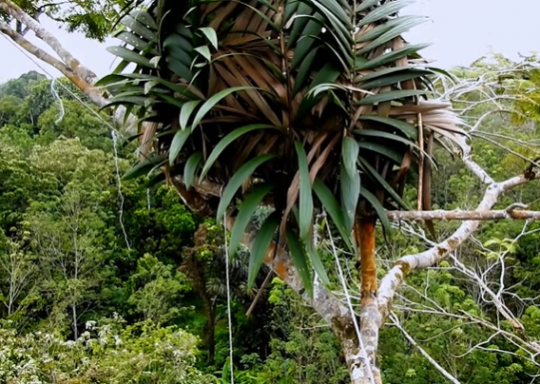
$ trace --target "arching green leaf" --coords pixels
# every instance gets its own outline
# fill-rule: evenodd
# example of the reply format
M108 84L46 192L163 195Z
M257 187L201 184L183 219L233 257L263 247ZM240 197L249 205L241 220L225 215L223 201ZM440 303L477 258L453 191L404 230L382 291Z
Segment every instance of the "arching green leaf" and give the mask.
M401 154L386 146L371 142L367 141L359 141L358 143L359 147L365 149L379 153L389 158L395 162L395 163L400 164L403 158L403 154Z
M248 132L255 130L262 129L275 128L274 126L267 124L254 124L235 129L223 138L219 142L209 156L207 160L201 173L201 178L204 177L214 163L226 147L239 137Z
M398 11L411 4L414 3L414 0L401 0L395 1L388 2L378 7L366 15L357 25L359 27L375 22L392 15L398 12ZM362 10L367 8L365 4L361 4L356 8ZM379 2L372 1L373 5Z
M300 142L295 142L295 147L298 159L300 181L299 184L299 218L300 236L303 241L307 243L310 236L310 230L312 222L313 212L312 190L307 159L303 146Z
M320 256L312 242L306 243L307 253L311 261L311 263L318 277L323 285L327 286L331 283L329 279Z
M359 148L358 144L356 140L350 137L344 137L342 145L342 161L346 171L347 171L348 175L352 178L356 172L356 163L358 159Z
M275 157L273 154L266 154L254 158L248 161L237 170L228 183L223 192L220 201L217 212L217 221L221 222L223 215L228 207L237 191L248 177L263 163Z
M171 146L169 150L169 163L172 165L174 161L182 149L185 143L191 134L191 130L180 130L176 132L174 137L171 143Z
M252 288L256 277L263 263L279 223L279 218L275 215L270 215L265 221L258 232L253 242L250 252L250 258L248 274L248 288Z
M353 244L350 231L347 231L347 226L343 214L343 210L332 193L328 188L320 179L316 178L313 185L313 189L317 196L323 207L330 216L334 224L335 224L343 239L349 248L349 250L353 250Z
M360 176L356 170L356 165L354 168L354 172L352 176L349 175L342 163L340 170L340 185L341 199L344 212L343 216L348 233L350 233L352 230L356 215L356 209L358 204L358 200L360 196Z
M307 256L304 248L300 240L296 234L289 229L287 229L287 242L289 249L289 253L296 269L309 296L313 298L313 284L311 272L308 266L307 260Z
M364 159L360 157L359 162L363 170L373 177L380 186L383 187L386 192L400 205L405 209L410 209L408 205L390 185L375 169L371 164Z
M226 89L217 93L208 99L201 107L196 115L192 125L197 126L211 109L217 104L232 93L250 89L254 89L254 87L246 86L241 86L237 87L234 87Z
M131 63L134 63L138 65L150 68L154 68L149 59L133 51L123 47L119 46L114 46L109 48L108 46L107 51Z
M255 211L265 196L270 192L273 187L271 184L265 184L261 185L257 185L252 191L244 200L239 209L234 226L232 228L229 246L229 254L231 258L235 256L238 247L242 237Z
M400 58L406 57L430 46L431 44L423 43L425 44L406 45L401 48L385 54L381 55L370 60L364 61L357 63L356 68L358 70L364 70L378 67L395 61Z
M390 223L386 213L386 211L380 202L375 195L373 195L370 191L363 187L362 187L360 193L372 206L375 210L379 219L380 219L383 229L387 230L387 231L391 229Z
M183 104L180 112L179 121L180 129L184 130L188 127L187 126L189 119L191 115L195 109L200 103L202 101L198 100L193 100L195 101L190 101L186 102Z
M195 152L190 156L185 165L183 176L185 186L189 189L193 183L195 177L195 173L198 166L202 157L202 152Z
M374 130L366 129L356 130L354 132L362 136L375 137L400 142L406 145L414 148L420 150L417 144L412 141L397 135L386 132Z
M164 163L166 159L165 155L158 155L152 156L140 162L134 166L128 171L123 175L122 180L129 180L134 179L147 174L155 167L159 165Z
M368 96L364 98L357 102L357 105L371 105L384 102L397 100L409 97L425 95L430 92L423 90L400 90L398 91L390 91Z
M403 133L408 137L415 140L418 138L418 132L417 128L413 125L401 120L397 120L397 119L378 116L372 115L359 116L359 120L366 121L373 121L388 125L393 127L399 130Z
M360 50L355 53L359 54L363 54L368 52L373 49L377 48L387 43L395 38L400 36L404 33L409 31L412 28L422 23L426 22L429 18L425 17L423 18L419 18L404 20L389 31L385 33L370 43Z

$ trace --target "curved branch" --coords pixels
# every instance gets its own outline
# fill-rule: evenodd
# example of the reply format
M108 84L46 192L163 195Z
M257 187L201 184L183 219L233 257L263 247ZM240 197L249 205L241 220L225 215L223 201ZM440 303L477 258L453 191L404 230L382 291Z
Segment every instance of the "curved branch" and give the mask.
M481 224L482 220L471 220L463 223L450 237L431 248L423 252L417 254L405 256L399 259L383 279L382 279L378 293L378 303L379 309L384 318L387 316L390 310L392 299L399 285L410 271L417 269L422 269L435 265L443 259L451 252L457 249L461 244L467 240L470 236ZM517 186L527 183L530 179L522 175L520 175L499 183L494 182L489 185L482 200L475 211L480 212L490 210L497 201L501 194ZM474 165L483 172L483 171L477 164L473 162ZM535 179L538 179L539 175L535 174Z
M70 69L84 80L87 84L93 84L97 79L96 74L84 66L69 52L65 49L60 41L37 21L25 12L17 5L10 0L0 0L0 9L12 16L12 17L25 25L33 31L38 38L45 42L48 46L52 48L55 52L65 64Z

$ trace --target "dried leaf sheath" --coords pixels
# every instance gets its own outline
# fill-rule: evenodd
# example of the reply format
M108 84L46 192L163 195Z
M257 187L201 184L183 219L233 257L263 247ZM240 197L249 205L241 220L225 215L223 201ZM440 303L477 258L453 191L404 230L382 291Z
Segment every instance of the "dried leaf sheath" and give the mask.
M165 170L178 187L179 192L199 213L216 214L242 200L237 217L248 217L258 204L273 204L280 224L280 242L287 243L308 290L312 282L312 268L320 275L324 272L312 238L313 215L308 214L311 208L327 210L348 247L354 246L350 237L355 221L367 227L366 218L378 217L387 226L385 209L408 206L401 196L408 175L424 157L424 164L432 162L428 137L452 143L463 133L447 103L428 100L427 78L437 72L418 63L418 52L426 45L408 45L400 35L425 19L397 14L408 2L400 0L381 2L368 0L351 3L341 0L244 0L212 2L193 0L182 2L161 0L152 2L147 9L133 9L122 19L118 36L125 44L110 50L123 60L114 73L100 80L114 95L110 105L128 105L145 121L154 122L157 128L145 130L144 145L148 150L148 139L152 140L154 151L134 167L132 177L150 172L155 181L163 180L155 172ZM373 264L366 261L366 281L365 291L374 291L376 284ZM429 177L424 177L420 201L429 202ZM360 242L367 260L374 260L374 252L366 252L375 237ZM236 220L233 232L237 238L245 229L247 220ZM265 250L261 248L252 255L252 266L257 264ZM125 70L130 63L135 63L135 70L129 74ZM268 226L261 238L267 240L272 227ZM374 221L370 222L369 235L374 236ZM419 116L425 132L419 132Z

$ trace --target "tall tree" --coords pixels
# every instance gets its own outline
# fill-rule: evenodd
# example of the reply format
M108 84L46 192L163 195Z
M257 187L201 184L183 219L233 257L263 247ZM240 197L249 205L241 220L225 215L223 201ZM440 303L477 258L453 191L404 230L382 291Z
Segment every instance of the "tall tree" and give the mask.
M446 101L428 99L432 76L441 72L422 61L417 52L426 45L408 45L400 35L425 19L417 16L398 16L398 11L410 3L402 0L348 2L340 0L264 1L182 2L154 1L147 10L135 9L119 21L124 25L126 45L109 49L124 60L116 72L97 83L108 86L112 94L111 105L124 105L145 121L151 121L143 133L143 159L134 169L131 176L163 168L164 175L153 176L156 182L165 178L176 186L186 204L202 215L215 215L232 229L228 252L233 255L241 241L251 244L250 282L264 261L329 323L340 340L353 384L382 382L376 360L378 332L389 312L396 288L411 270L432 266L453 251L478 227L481 221L466 221L453 235L424 252L400 258L378 285L375 249L376 223L379 219L384 232L390 228L388 216L399 219L402 212L386 213L397 208L411 209L402 197L407 181L413 181L417 196L415 212L406 217L425 221L442 218L432 215L430 194L434 144L440 143L447 151L460 153L466 166L488 187L476 211L489 211L503 192L537 177L535 172L496 183L472 158L459 120ZM361 294L360 327L349 307L334 297L328 289L330 282L317 248L319 234L317 217L327 217L333 228L341 236L344 246L360 261ZM249 219L261 203L272 207L273 211L259 230L249 227ZM134 63L134 73L118 73ZM242 203L237 211L232 205L237 197Z

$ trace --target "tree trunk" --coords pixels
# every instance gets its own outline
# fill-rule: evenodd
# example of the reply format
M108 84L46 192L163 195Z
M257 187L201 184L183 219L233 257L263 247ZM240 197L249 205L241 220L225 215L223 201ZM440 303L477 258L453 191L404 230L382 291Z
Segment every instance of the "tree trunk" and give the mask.
M203 332L203 341L207 349L207 364L210 365L214 363L215 353L215 303L208 297L203 297L204 307L205 317L206 315L206 321Z
M354 229L355 239L359 248L360 260L361 296L360 329L360 345L356 347L356 356L353 349L349 353L349 368L352 384L378 384L382 382L376 359L378 344L379 329L382 324L382 318L378 310L376 297L377 289L376 238L376 220L372 218L361 218L356 221ZM346 355L350 349L351 342L342 342L343 349ZM353 336L358 340L357 334Z
M76 305L74 304L71 305L72 313L72 324L73 330L74 340L77 340L78 338L77 318L77 314Z

